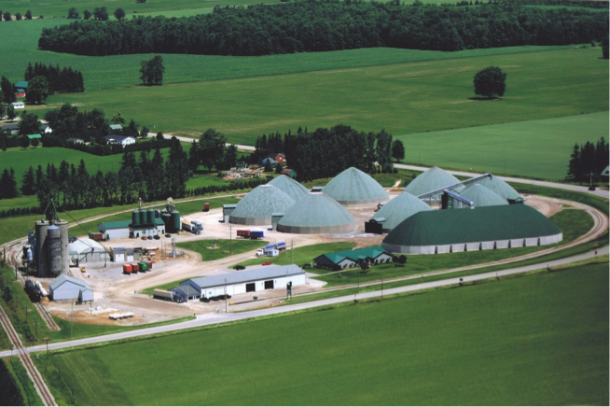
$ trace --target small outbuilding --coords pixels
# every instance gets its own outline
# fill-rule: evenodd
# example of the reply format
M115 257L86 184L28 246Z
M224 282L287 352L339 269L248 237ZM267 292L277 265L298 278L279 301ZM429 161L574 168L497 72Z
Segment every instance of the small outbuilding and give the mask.
M136 142L135 138L129 136L109 135L105 137L105 138L108 144L119 144L123 146L126 146L131 144L135 144Z
M98 231L104 235L105 239L109 240L116 239L125 238L129 238L130 234L130 225L131 221L128 220L124 221L119 221L103 222L98 224Z
M195 290L198 294L198 298L209 300L221 296L227 295L231 296L248 293L254 293L267 290L286 288L287 284L291 283L293 287L306 284L306 276L304 271L295 264L283 266L277 265L250 267L245 271L204 277L193 278L183 282L180 285L180 289L187 291L184 286L189 286Z
M313 263L318 267L324 267L332 269L338 268L343 269L349 267L356 267L359 261L363 259L367 260L371 264L380 264L390 262L392 259L392 255L380 246L374 246L358 249L324 254L315 258Z
M79 279L62 274L50 283L50 296L54 301L63 300L77 300L81 302L93 301L94 297L94 292L84 280Z

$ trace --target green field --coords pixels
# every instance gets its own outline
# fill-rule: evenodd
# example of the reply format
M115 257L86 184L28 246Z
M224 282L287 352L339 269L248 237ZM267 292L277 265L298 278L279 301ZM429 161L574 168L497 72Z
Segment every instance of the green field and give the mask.
M46 376L59 401L77 405L439 405L608 405L608 265L594 265L453 289L429 291L423 294L322 309L286 317L254 321L218 329L210 329L82 350L59 352L52 355ZM44 373L46 360L43 354L37 362Z
M208 239L189 242L183 242L177 245L177 247L198 252L202 257L202 261L210 261L228 257L231 253L234 255L239 254L265 246L269 242L260 240L230 239Z
M587 141L595 142L604 136L607 142L610 132L608 111L597 113L557 118L442 131L395 136L404 143L406 152L404 162L449 168L508 175L555 180L563 180L567 173L567 165L575 143L583 144Z

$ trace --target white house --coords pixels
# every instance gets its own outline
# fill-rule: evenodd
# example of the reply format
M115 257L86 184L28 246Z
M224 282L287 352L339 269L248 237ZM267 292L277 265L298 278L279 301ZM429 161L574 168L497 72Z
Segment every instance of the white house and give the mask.
M25 107L25 106L24 102L14 102L12 103L11 103L14 109L24 109Z
M120 144L124 146L132 144L135 144L136 142L135 138L128 136L109 135L105 137L108 143L111 144Z

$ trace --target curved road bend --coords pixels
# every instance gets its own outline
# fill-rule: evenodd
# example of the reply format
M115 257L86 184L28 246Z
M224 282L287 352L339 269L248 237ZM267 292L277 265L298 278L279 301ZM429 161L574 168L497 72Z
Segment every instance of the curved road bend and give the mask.
M76 340L49 344L48 349L53 350L121 340L156 334L212 325L220 323L244 320L257 317L275 315L318 307L331 306L335 304L350 302L354 300L354 294L335 298L319 300L303 303L286 305L279 307L262 309L248 312L223 314L203 314L193 320L175 324L156 327ZM591 251L586 253L543 263L476 275L463 277L464 282L470 282L523 273L548 267L554 267L592 258L595 254ZM384 295L389 295L412 292L422 290L459 284L459 278L450 278L444 280L382 290ZM358 294L358 299L368 299L380 297L382 291L376 291ZM46 350L45 344L24 349L25 353L38 352ZM604 255L609 253L609 246L598 249L598 255ZM9 351L0 352L0 357L9 356Z

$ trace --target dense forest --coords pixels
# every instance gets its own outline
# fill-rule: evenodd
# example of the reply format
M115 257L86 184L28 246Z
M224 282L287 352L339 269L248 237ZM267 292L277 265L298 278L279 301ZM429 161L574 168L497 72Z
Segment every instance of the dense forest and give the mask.
M254 162L258 162L269 154L283 152L290 168L296 171L298 180L303 181L308 181L320 178L333 177L349 167L355 167L365 172L373 174L377 172L393 172L392 155L392 136L383 130L376 134L359 132L346 125L338 125L329 129L319 128L312 133L299 128L296 134L287 133L283 137L278 133L267 136L263 135L256 140L255 146L256 150L250 157Z
M352 49L368 47L384 47L452 51L467 49L527 45L562 45L604 40L608 35L608 14L570 9L544 9L523 6L510 2L481 4L470 7L416 3L403 5L397 0L383 3L348 0L304 0L277 6L259 5L244 7L216 7L211 14L180 18L152 17L139 17L126 21L105 21L79 20L63 26L44 29L39 40L39 49L95 56L142 53L166 53L247 56Z

